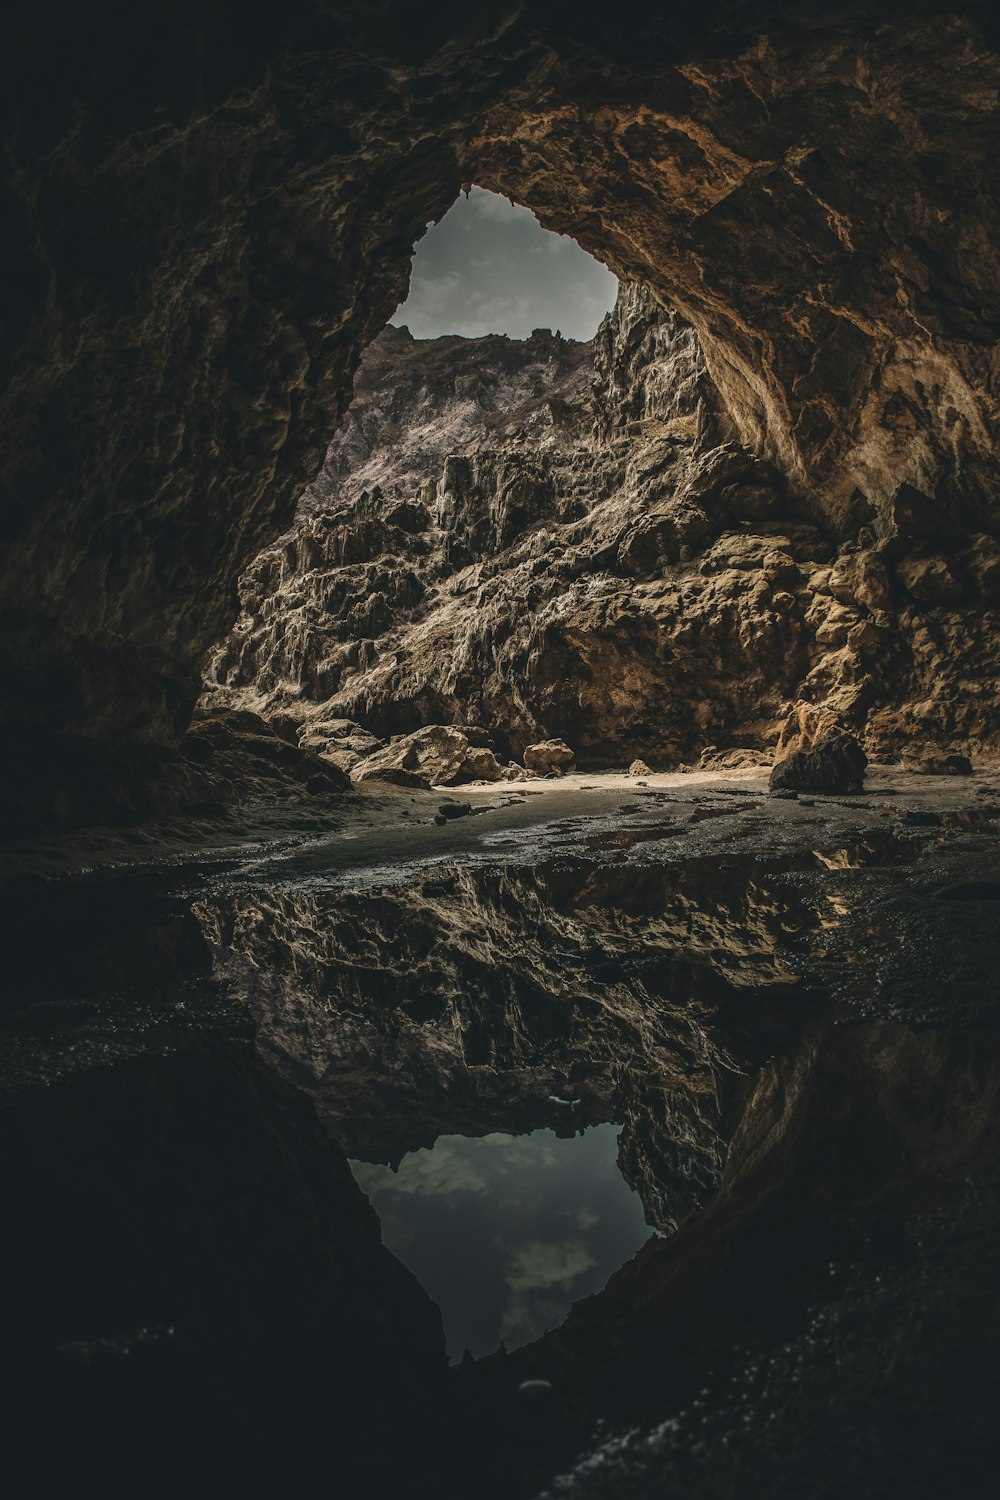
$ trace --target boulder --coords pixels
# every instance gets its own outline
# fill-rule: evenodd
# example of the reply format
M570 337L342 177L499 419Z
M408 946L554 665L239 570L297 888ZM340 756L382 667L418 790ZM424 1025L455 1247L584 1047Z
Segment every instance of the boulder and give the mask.
M429 725L393 741L383 749L367 757L357 771L352 773L357 780L370 779L376 771L393 768L417 774L428 784L449 784L459 779L469 755L469 741L463 731L453 726Z
M855 793L862 790L867 763L867 756L858 741L846 731L836 730L812 744L796 750L774 765L769 783L772 790L786 789L802 792L837 794Z
M489 748L472 746L469 750L457 779L463 781L476 781L480 780L492 782L502 779L504 772L493 751Z
M359 762L385 747L385 743L358 724L346 719L336 719L304 725L298 742L301 748L315 751L325 762L350 773Z
M397 766L380 765L372 766L368 762L364 762L351 771L351 779L356 782L375 781L414 789L431 790L431 782L427 777L417 772Z
M960 566L945 553L929 552L922 554L910 554L897 562L895 570L898 578L911 596L919 602L931 606L959 605L968 599L969 589Z
M446 821L457 819L470 815L473 807L467 802L453 802L449 801L441 804L438 811L439 816Z
M888 574L880 558L874 550L849 551L845 549L831 569L827 582L827 591L842 604L850 606L856 605L868 611L882 610L888 607L891 598Z
M527 747L524 752L524 764L527 770L543 774L553 773L561 775L574 768L575 762L575 753L562 739L551 739Z
M972 775L972 763L967 756L960 754L937 755L933 754L904 754L901 761L902 768L907 771L926 775Z
M538 778L538 773L529 770L513 761L502 769L501 779L505 781L524 781Z
M628 774L631 776L647 776L653 774L651 769L642 759L635 759L629 767Z

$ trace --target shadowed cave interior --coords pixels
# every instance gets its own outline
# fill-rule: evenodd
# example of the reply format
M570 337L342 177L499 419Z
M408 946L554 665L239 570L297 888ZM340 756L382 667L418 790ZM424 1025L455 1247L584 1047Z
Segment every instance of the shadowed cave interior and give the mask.
M1000 43L989 7L972 3L644 5L320 3L72 8L20 6L4 84L6 222L2 610L4 903L9 921L2 1049L6 1416L12 1494L267 1491L549 1497L989 1494L997 1359L997 820L1000 816L998 372ZM502 262L504 214L541 250L554 315L530 328L527 289L500 333L486 284ZM467 275L443 258L437 289L409 274L465 213L493 222Z

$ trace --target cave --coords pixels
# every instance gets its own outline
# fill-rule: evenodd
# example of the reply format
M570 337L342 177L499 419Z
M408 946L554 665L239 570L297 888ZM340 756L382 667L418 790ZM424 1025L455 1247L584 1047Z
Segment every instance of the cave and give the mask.
M604 9L554 0L290 0L286 5L17 1L5 56L2 645L3 880L9 952L2 1024L6 1462L12 1494L268 1492L648 1500L655 1495L973 1496L993 1492L1000 1074L996 968L1000 786L1000 359L1000 33L981 0L714 0L693 9L633 0ZM597 263L618 288L585 328L559 314L515 327L406 327L412 261L462 206L494 203Z

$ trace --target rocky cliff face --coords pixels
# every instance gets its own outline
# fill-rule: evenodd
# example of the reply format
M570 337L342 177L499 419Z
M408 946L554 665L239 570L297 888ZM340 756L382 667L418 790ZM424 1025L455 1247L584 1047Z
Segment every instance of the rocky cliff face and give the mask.
M991 534L946 534L930 498L900 486L878 535L868 526L845 538L817 518L813 498L742 446L692 327L641 290L627 284L591 347L540 334L521 346L502 339L413 341L404 331L386 329L363 362L349 419L331 447L323 476L306 494L299 527L242 576L243 614L208 670L216 699L284 718L306 744L347 770L391 737L431 724L461 725L505 759L538 740L561 735L585 765L620 765L639 755L664 768L719 747L769 753L801 732L840 722L863 736L875 758L890 759L915 746L979 752L996 748L1000 716L991 696L999 662L993 638L1000 587L1000 545Z

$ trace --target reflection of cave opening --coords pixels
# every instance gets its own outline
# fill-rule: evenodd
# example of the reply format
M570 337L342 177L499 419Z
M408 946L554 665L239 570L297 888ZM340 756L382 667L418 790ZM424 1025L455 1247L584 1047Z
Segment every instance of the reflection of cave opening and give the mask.
M519 1136L495 1133L480 1137L439 1136L432 1146L411 1151L394 1167L354 1161L354 1175L380 1215L383 1242L412 1270L441 1310L451 1360L458 1361L466 1349L475 1359L494 1352L500 1344L514 1350L561 1323L575 1300L601 1290L608 1278L650 1237L639 1198L624 1180L617 1166L617 1129L611 1123L572 1130L573 1100L559 1101L569 1120L559 1133L544 1127Z

